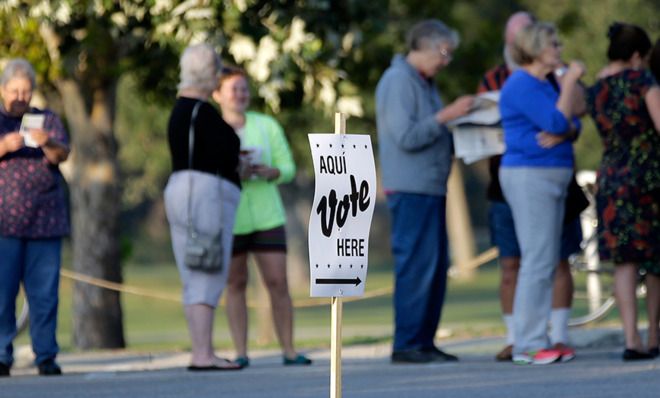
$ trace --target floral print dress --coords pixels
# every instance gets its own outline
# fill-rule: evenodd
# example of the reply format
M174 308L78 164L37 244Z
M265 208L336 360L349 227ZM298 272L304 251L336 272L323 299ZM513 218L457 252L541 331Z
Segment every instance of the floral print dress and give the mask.
M34 239L63 237L69 234L70 228L67 202L64 181L57 165L50 164L40 148L23 147L19 150L0 157L0 238L21 238ZM29 113L45 114L44 129L52 138L68 146L68 136L60 119L51 111L32 108ZM5 135L19 130L22 118L9 116L0 105L0 139Z
M648 90L657 84L649 71L628 69L598 81L588 92L589 110L602 139L604 151L598 174L598 190L596 198L598 212L599 248L601 260L612 260L615 264L636 263L649 272L660 275L660 133L656 131L644 98Z

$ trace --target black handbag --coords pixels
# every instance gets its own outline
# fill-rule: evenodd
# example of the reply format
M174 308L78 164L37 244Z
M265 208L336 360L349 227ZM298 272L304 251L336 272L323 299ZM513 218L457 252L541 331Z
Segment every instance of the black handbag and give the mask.
M585 210L589 205L590 203L584 192L577 182L575 174L574 174L568 187L567 192L564 220L564 224L568 224L580 216L581 212Z
M188 218L187 223L187 232L184 259L185 264L189 269L212 273L221 271L223 267L223 260L224 254L222 240L222 228L216 233L211 234L198 231L193 224L192 213L192 199L193 187L192 164L194 141L194 124L201 102L197 102L193 110L189 130L188 168L191 172L189 176L189 189L187 214Z

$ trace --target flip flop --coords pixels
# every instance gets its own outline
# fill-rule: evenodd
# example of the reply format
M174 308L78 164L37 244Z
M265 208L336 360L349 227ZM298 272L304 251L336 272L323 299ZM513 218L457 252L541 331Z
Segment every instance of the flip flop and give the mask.
M215 364L204 366L199 366L191 365L187 367L187 371L228 371L241 370L243 367L230 361L225 359L225 362L229 365L236 365L234 366L220 366Z

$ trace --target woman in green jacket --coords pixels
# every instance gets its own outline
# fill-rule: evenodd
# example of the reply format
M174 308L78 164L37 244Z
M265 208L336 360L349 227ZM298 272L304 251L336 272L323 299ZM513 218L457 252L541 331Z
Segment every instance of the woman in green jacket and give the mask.
M283 364L288 365L310 365L311 360L295 351L293 344L293 309L287 281L286 260L285 212L277 185L291 181L295 174L295 165L282 128L271 116L247 111L250 99L247 75L243 70L236 68L225 68L220 78L218 87L212 96L220 106L224 120L233 127L241 140L241 165L242 191L234 229L234 240L232 260L226 290L227 317L237 354L236 362L244 366L250 365L247 353L247 315L246 290L248 279L247 259L249 253L253 254L269 293L273 318L277 335L283 350Z

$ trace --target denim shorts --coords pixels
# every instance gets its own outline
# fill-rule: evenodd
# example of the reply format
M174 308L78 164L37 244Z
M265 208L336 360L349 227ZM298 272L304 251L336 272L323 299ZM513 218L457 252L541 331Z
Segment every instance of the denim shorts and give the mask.
M567 259L571 255L580 252L581 248L581 243L583 236L581 226L580 217L577 217L567 224L563 224L560 258L563 259Z
M520 249L517 241L513 218L510 207L506 202L498 201L492 201L489 211L489 224L491 236L491 243L499 249L500 257L520 257ZM565 259L581 250L580 244L583 238L579 216L563 226L562 235L560 258Z
M502 201L492 201L489 210L489 223L491 238L491 243L498 248L500 257L520 257L521 253L516 236L513 218L511 210L508 204Z

